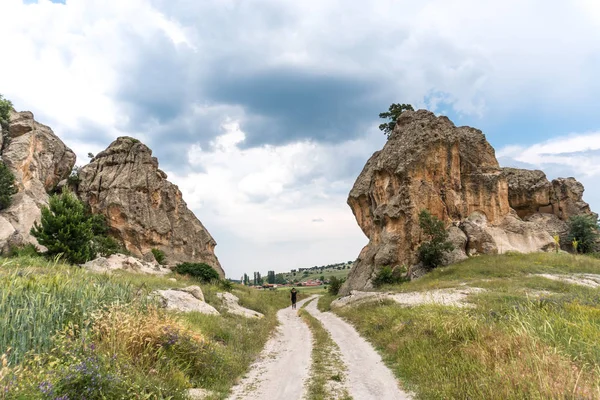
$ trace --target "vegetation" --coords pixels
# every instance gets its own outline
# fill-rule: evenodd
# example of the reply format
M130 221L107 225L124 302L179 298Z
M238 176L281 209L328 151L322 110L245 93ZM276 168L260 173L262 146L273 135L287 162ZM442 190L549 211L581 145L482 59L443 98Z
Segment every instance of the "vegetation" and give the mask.
M323 327L321 323L304 309L310 302L305 303L298 313L308 325L313 335L313 342L311 374L311 378L308 387L308 400L333 399L350 399L349 395L345 389L337 389L342 393L335 393L335 386L330 383L343 381L344 377L344 365L341 359L338 346L332 339L329 333Z
M214 398L224 398L232 385L246 370L262 349L270 333L277 324L276 311L289 304L287 293L257 291L238 286L233 289L241 304L266 315L260 321L222 312L222 316L210 316L197 313L174 314L158 308L148 296L154 289L198 284L196 278L180 277L177 282L170 282L167 277L136 275L122 271L109 276L89 273L84 270L38 257L0 258L0 399L111 398L162 399L184 399L187 387L198 387L216 391ZM223 311L217 292L221 290L219 286L201 284L207 302Z
M338 294L341 287L345 281L345 279L340 279L336 277L332 276L329 281L329 285L327 289L329 294L333 295L337 295Z
M0 210L7 208L11 203L13 194L17 193L17 189L15 185L15 178L14 174L10 170L4 163L0 161Z
M398 117L405 111L414 111L412 105L408 104L401 104L393 103L389 108L387 112L380 113L379 117L390 121L379 125L379 129L387 135L388 139L395 128Z
M437 267L442 263L444 254L446 252L452 251L454 247L448 240L448 235L443 222L436 217L432 215L426 210L422 210L419 215L419 224L427 239L418 249L418 257L425 267L432 269Z
M575 252L588 253L596 251L598 245L597 241L599 237L599 232L598 219L590 215L577 215L570 218L570 230L568 239L572 243L576 242L577 244L573 246Z
M401 268L398 267L393 269L389 266L383 266L379 271L376 276L373 280L373 285L376 287L380 287L384 285L392 285L407 281L406 273L407 271L405 267Z
M176 272L183 275L188 275L196 278L202 282L207 282L218 281L220 277L216 270L212 268L212 267L205 263L192 263L186 262L177 265L175 269Z
M3 131L7 129L9 121L10 115L10 111L12 110L13 106L12 102L9 100L4 98L2 94L0 94L0 130Z
M36 222L30 233L37 239L39 243L47 248L47 256L53 256L62 255L68 262L76 264L84 263L91 259L95 258L96 253L93 243L94 235L94 220L88 215L82 202L72 192L66 191L59 195L51 195L49 202L49 207L43 207L41 211L41 225Z
M436 399L453 398L515 399L578 398L600 398L600 309L600 295L597 289L548 279L535 274L600 273L600 261L590 257L551 253L539 253L524 255L480 256L448 267L438 268L420 279L396 287L404 293L448 287L479 287L485 291L469 295L470 308L433 305L402 307L392 303L373 303L339 309L337 313L351 322L382 354L384 359L408 389L416 392L418 398Z
M165 253L161 250L156 248L152 248L151 251L156 261L161 265L166 265L166 257Z

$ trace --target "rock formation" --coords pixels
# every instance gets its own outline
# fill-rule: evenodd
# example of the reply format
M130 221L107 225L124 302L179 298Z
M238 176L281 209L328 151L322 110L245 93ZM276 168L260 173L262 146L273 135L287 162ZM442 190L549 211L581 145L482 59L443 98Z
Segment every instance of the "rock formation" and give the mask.
M0 213L0 250L6 250L10 246L16 246L28 243L38 244L35 238L31 236L29 232L35 221L38 221L41 215L40 208L48 203L48 192L52 191L60 181L68 177L75 163L76 155L53 133L50 128L35 121L32 112L16 112L12 111L10 117L9 128L2 142L1 152L2 160L11 170L15 174L16 185L19 191L13 196L11 205Z
M93 213L100 213L106 215L111 235L122 242L132 254L139 257L152 258L151 248L157 248L165 252L169 264L183 261L207 263L223 277L224 273L214 252L216 242L193 213L187 207L178 188L167 180L167 175L158 168L158 162L149 148L135 139L127 137L119 137L105 150L94 157L91 162L80 170L79 196L90 206Z
M552 249L554 242L549 228L552 224L539 216L556 216L562 223L572 215L590 210L580 198L584 188L572 178L548 182L541 171L508 170L500 168L493 149L480 130L469 127L457 127L446 117L437 117L429 111L405 111L397 121L396 127L382 150L375 153L368 161L351 190L348 201L359 225L370 241L361 252L340 293L347 294L352 290L363 290L372 287L371 281L382 266L415 265L417 250L423 239L417 216L424 209L449 225L450 238L456 248L447 256L446 263L455 262L478 253L501 253L509 251L529 252ZM526 222L519 217L527 217Z
M568 222L571 217L577 215L590 215L597 218L597 214L593 213L587 203L582 199L584 188L582 184L573 178L561 178L555 179L550 182L542 171L511 168L503 168L503 173L507 179L509 187L509 204L523 220L533 222L553 235L559 235L562 249L568 249L570 245L567 239L569 228Z

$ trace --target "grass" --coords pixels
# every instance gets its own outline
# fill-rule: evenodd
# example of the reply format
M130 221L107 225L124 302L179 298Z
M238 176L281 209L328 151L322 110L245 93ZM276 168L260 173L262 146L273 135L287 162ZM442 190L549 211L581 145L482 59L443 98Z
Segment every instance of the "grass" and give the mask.
M122 272L109 275L93 274L79 268L37 257L19 257L0 261L0 399L52 399L67 395L72 398L184 399L186 388L197 387L214 390L214 398L224 398L235 381L243 374L260 351L276 324L276 311L289 304L288 293L257 291L235 285L233 293L240 298L240 304L263 313L266 317L260 321L226 313L216 293L224 290L220 286L202 284L192 278L180 276L157 277ZM155 289L193 285L201 286L207 302L221 311L222 316L210 316L197 313L177 314L157 308L147 297Z
M438 269L418 280L384 289L405 292L427 290L464 285L485 288L485 292L470 295L471 308L464 308L427 305L403 307L391 302L364 304L335 311L354 325L361 334L373 343L388 364L408 389L414 391L422 399L467 398L506 399L600 398L600 290L550 280L532 275L539 273L600 273L600 260L589 257L560 254L532 254L476 257L462 263Z
M346 389L338 389L333 382L342 382L344 378L344 366L339 353L339 348L319 321L304 309L310 302L315 300L311 300L302 306L298 313L302 317L309 327L312 333L313 339L312 356L311 377L308 389L308 400L343 399L351 399ZM342 393L335 393L340 390Z

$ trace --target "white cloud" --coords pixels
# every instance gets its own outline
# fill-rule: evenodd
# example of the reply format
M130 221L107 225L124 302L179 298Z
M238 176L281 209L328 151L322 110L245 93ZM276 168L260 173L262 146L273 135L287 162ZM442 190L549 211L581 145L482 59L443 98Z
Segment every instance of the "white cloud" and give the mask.
M358 171L350 176L341 173L340 165L355 158L366 161L373 151L381 147L383 136L377 131L358 139L335 145L326 145L307 141L280 146L266 146L242 149L244 134L235 122L223 124L224 133L215 139L207 150L194 146L188 153L190 163L196 171L183 176L169 172L170 178L179 185L187 202L211 232L221 232L227 240L218 240L217 252L228 272L235 276L247 270L248 262L262 269L284 270L295 267L355 258L367 240L358 226L345 200ZM273 255L283 249L290 254L285 262ZM256 250L260 248L268 249L263 253Z

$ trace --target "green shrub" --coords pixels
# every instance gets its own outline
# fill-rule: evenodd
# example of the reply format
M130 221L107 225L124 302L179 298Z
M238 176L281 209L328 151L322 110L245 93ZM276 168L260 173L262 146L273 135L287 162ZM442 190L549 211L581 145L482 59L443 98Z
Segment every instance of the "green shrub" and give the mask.
M14 175L6 165L2 162L0 162L0 210L7 208L11 203L12 197L17 191L15 184L15 179Z
M41 211L41 225L36 222L30 233L37 239L39 243L48 249L46 255L51 256L62 255L68 262L76 264L84 263L96 257L96 250L94 244L94 221L86 212L84 204L71 192L66 191L62 194L50 196L49 207L43 207Z
M204 282L209 282L220 279L219 274L212 267L205 263L189 263L187 262L176 265L175 271L180 274L195 277Z
M376 276L373 280L373 286L378 287L385 285L391 285L400 283L408 280L405 275L407 269L399 268L395 268L393 269L389 266L383 266L380 270Z
M435 268L442 263L444 254L446 252L452 251L455 247L448 240L448 235L443 222L436 217L432 215L426 210L422 210L419 216L419 224L424 233L427 238L426 242L422 243L418 250L418 257L425 267L431 268Z
M576 242L578 247L574 248L575 252L588 253L593 252L597 250L597 244L596 242L599 236L598 229L598 219L590 215L577 215L570 218L570 230L568 239L571 243Z
M14 257L35 257L40 256L40 254L36 246L32 244L27 244L25 245L16 247L12 247L9 252L9 256Z
M165 265L166 263L166 256L164 252L159 249L155 248L152 248L151 251L154 256L155 260L161 265Z
M12 110L13 106L12 102L7 99L4 98L2 94L0 94L0 126L2 131L7 129L8 127L9 120L10 116L10 111Z
M327 289L329 294L333 295L337 295L342 285L345 281L346 280L342 278L338 278L334 276L331 276L329 281L330 281L329 285Z

